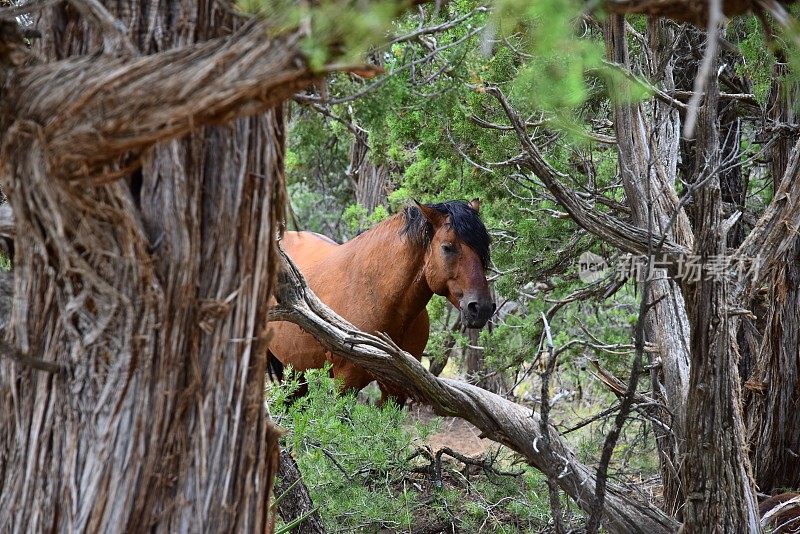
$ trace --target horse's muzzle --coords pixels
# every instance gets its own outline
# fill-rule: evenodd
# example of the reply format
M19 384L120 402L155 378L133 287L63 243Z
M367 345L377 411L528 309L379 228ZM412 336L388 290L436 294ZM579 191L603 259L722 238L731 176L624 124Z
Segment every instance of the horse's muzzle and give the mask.
M490 299L463 298L461 302L461 310L464 323L468 328L482 328L488 321L494 313L496 309L496 304Z

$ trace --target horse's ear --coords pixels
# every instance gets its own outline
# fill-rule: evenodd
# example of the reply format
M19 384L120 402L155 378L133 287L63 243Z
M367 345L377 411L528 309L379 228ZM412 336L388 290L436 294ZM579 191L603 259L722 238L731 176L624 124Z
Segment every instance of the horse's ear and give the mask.
M443 223L446 218L446 214L444 214L433 208L424 205L415 200L414 201L415 205L420 211L425 219L431 224L435 227L439 226Z
M469 202L469 206L474 210L479 213L480 211L480 199L478 198L474 198Z

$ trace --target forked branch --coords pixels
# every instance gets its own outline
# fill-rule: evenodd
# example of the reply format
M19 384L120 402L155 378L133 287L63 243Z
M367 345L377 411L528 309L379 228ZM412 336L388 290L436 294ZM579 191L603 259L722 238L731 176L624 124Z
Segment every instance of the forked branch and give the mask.
M669 239L662 238L643 229L592 208L560 180L565 176L549 164L542 156L539 150L531 140L524 121L513 109L499 88L492 87L485 90L499 101L510 122L525 153L522 163L526 168L537 176L578 225L623 251L640 255L648 255L651 251L675 258L688 255L689 249Z

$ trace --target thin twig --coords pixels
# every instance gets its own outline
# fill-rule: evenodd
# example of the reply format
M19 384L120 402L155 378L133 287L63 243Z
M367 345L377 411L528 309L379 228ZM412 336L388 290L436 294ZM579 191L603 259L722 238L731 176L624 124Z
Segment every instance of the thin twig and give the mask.
M550 402L549 395L549 382L555 367L557 356L554 352L554 346L550 326L545 315L542 313L543 326L545 350L547 355L547 359L545 371L541 375L541 390L540 419L539 423L541 432L543 436L548 436L547 428L549 423ZM549 476L547 480L550 507L556 534L561 534L565 531L563 523L560 499L556 477ZM542 441L542 446L546 447L549 446L549 439L546 437Z

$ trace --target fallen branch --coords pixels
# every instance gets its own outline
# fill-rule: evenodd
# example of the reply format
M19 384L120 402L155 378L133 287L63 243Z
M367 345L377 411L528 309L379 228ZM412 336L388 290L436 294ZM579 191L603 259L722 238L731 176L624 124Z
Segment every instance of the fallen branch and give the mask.
M446 455L464 464L465 468L463 474L467 482L469 482L469 466L478 467L486 475L492 474L498 476L505 476L514 477L521 476L524 472L507 472L497 469L494 465L498 455L492 456L490 453L476 457L470 457L462 454L448 447L443 447L434 454L428 445L424 447L419 447L408 459L408 461L421 456L425 457L431 464L414 469L414 471L426 473L430 476L434 486L438 489L443 488L442 465L442 457Z
M313 336L327 349L370 371L384 383L400 387L415 399L430 404L440 415L461 417L478 427L485 436L518 452L533 466L556 480L560 488L588 513L595 500L595 470L579 462L565 441L552 426L548 426L546 440L539 427L539 417L529 409L482 389L461 381L434 377L414 358L379 336L362 332L333 312L310 291L301 274L281 250L280 256L281 266L275 293L278 304L270 313L270 321L289 321L298 325ZM657 534L676 531L680 524L649 503L639 500L617 484L609 484L605 501L604 525L613 532Z

